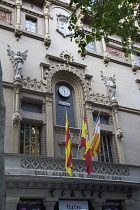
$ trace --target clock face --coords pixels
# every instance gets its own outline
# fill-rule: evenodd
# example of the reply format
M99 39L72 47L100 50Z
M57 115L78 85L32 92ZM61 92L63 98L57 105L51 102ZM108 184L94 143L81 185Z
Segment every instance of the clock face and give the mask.
M67 86L63 85L62 84L59 88L59 92L63 97L67 97L70 96L70 90Z

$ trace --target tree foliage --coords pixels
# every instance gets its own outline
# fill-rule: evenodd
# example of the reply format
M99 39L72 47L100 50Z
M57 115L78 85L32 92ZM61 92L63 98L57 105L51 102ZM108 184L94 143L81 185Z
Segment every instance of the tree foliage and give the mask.
M90 28L90 32L86 33L77 23L78 18L74 12L70 17L70 24L69 29L74 31L72 38L75 38L76 42L80 48L79 52L84 53L86 45L90 42L96 40L100 41L103 36L106 42L110 41L108 37L116 34L122 37L122 41L123 49L126 55L134 51L133 45L140 37L139 33L140 23L140 0L79 0L70 0L70 8L74 3L78 11L79 9L83 17L82 17L81 21L88 22Z

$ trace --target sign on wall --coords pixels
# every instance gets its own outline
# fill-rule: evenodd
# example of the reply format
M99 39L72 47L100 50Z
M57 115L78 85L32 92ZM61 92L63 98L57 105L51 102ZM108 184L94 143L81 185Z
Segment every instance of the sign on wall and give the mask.
M62 210L88 210L88 202L86 201L76 201L72 200L74 201L70 200L60 200L59 203L59 209Z

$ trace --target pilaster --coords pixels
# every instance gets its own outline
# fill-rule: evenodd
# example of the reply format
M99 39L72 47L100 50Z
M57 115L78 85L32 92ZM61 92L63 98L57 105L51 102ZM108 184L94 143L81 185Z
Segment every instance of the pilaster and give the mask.
M46 146L47 144L47 156L52 157L54 157L54 137L53 132L54 134L53 127L54 123L53 122L53 95L51 94L49 95L47 95L46 98L46 105L47 121L47 125L46 125L47 127L46 132L47 142Z
M114 120L115 124L114 122L115 135L117 147L118 150L119 160L120 163L125 163L124 153L121 138L122 140L123 134L119 124L118 115L118 110L119 106L117 101L113 101L111 102L113 115Z
M51 40L49 32L49 20L50 16L49 11L49 7L51 3L50 0L46 0L45 2L44 11L44 17L45 31L44 44L47 50L50 45L51 43Z
M15 93L15 108L13 116L13 131L12 146L12 152L14 153L18 153L19 137L20 126L21 116L19 112L19 96L22 85L22 84L21 80L15 80L13 84L13 86Z
M105 65L107 66L110 60L110 56L108 52L107 53L106 44L104 38L105 37L102 37L101 42L102 42L103 52L104 53L103 60Z
M8 209L12 210L16 210L17 208L17 204L19 203L19 199L21 198L18 197L7 197L6 200L6 210L10 210Z
M22 34L21 18L21 14L22 0L16 0L16 25L15 32L15 36L17 40L18 41Z

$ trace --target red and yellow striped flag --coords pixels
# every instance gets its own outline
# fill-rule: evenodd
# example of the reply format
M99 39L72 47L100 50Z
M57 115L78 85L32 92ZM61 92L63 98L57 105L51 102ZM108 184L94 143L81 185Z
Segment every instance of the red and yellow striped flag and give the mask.
M82 127L81 141L80 146L84 146L86 150L84 154L84 155L83 159L86 160L86 169L88 174L92 173L92 159L90 151L89 135L87 127L86 116L84 113L84 117Z
M72 152L71 143L70 134L69 125L67 111L66 112L66 127L65 142L65 146L66 160L65 159L66 170L71 177L73 176L72 165L73 167L72 162Z
M100 139L100 117L99 117L96 125L95 128L91 141L90 146L91 152L91 156L94 156L98 154L98 152L99 154L101 150Z

